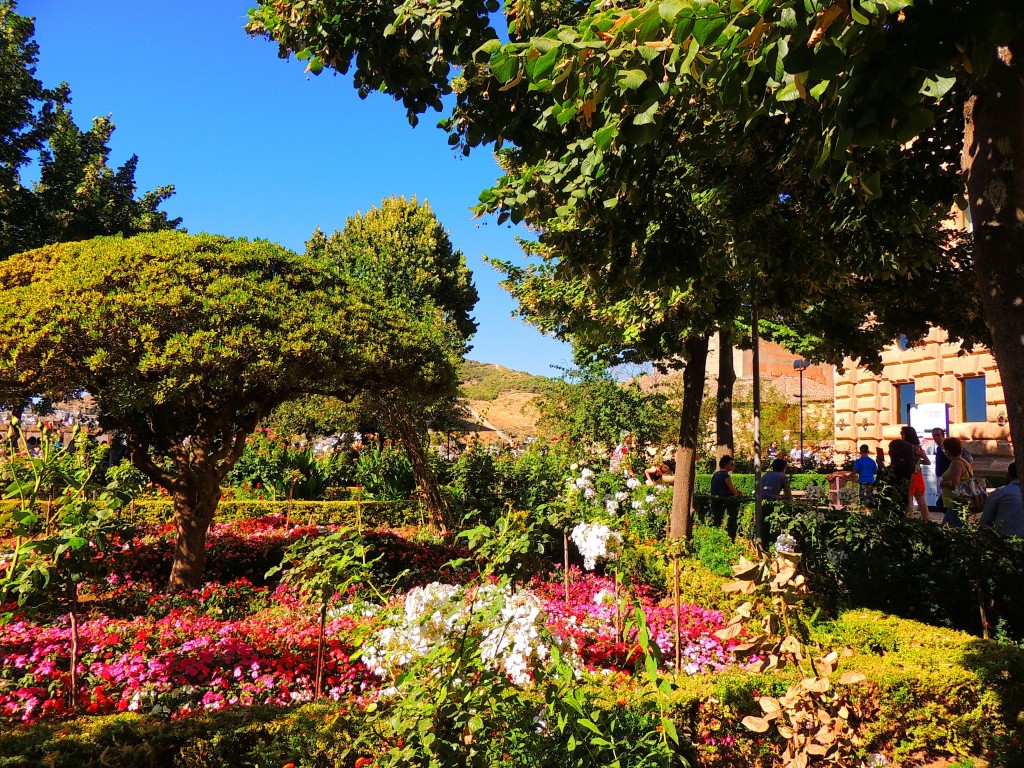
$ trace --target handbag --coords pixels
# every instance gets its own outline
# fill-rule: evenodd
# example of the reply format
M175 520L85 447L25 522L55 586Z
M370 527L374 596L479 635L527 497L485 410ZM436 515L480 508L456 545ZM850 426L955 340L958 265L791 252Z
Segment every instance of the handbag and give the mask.
M975 477L969 465L964 461L967 477L963 478L958 486L953 492L954 497L963 502L967 506L969 514L980 514L984 508L987 497L987 481L983 478Z

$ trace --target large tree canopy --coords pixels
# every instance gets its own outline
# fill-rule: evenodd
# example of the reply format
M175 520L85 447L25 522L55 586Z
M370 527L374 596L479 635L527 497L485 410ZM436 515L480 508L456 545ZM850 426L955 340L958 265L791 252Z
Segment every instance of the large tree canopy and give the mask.
M445 529L448 523L444 499L425 454L423 438L432 422L441 422L456 409L459 381L459 367L477 325L471 314L479 298L462 252L454 249L449 237L428 204L393 196L369 211L349 217L343 229L327 237L318 231L307 244L307 254L330 264L349 283L379 292L394 306L402 306L403 321L421 328L420 338L434 343L435 365L410 370L410 376L398 377L360 394L361 407L399 437L410 458L419 489L434 527Z
M0 401L20 404L35 395L58 399L87 390L97 401L103 426L125 432L133 462L173 497L178 536L171 587L194 587L201 579L205 555L204 539L220 498L220 482L241 453L246 437L272 408L286 400L316 392L350 397L366 389L385 388L449 363L437 341L438 328L406 318L405 304L347 279L327 262L297 255L271 243L169 232L126 239L114 237L51 246L14 256L0 266Z
M34 27L32 20L17 13L14 0L0 0L0 121L0 258L47 244L114 234L129 235L178 227L181 219L170 219L158 207L173 194L173 186L162 186L137 198L135 176L138 159L135 155L116 170L108 166L110 137L115 126L109 117L95 118L89 131L83 131L74 123L70 110L70 90L66 84L48 90L34 77L39 48L33 39ZM23 181L24 169L31 167L35 151L39 153L38 180L31 184Z
M692 361L702 356L708 333L746 313L743 305L758 302L775 326L799 337L824 358L839 361L847 352L878 362L878 350L893 327L913 333L944 316L968 341L979 337L972 312L944 313L943 293L960 287L970 253L953 251L939 227L957 193L956 146L928 140L901 146L901 135L889 134L870 146L851 149L832 187L819 183L831 154L808 155L808 146L818 146L828 113L812 104L791 104L790 114L760 107L756 95L765 78L714 77L709 50L731 32L737 57L766 34L749 14L798 3L768 0L734 5L742 16L731 26L732 5L700 0L668 0L658 3L516 3L506 5L508 44L483 20L495 9L482 2L446 5L392 4L393 17L381 28L381 12L329 14L306 3L266 2L251 12L250 30L266 34L310 62L314 72L326 64L344 72L354 65L357 87L382 90L403 99L411 118L428 107L441 108L440 96L455 91L451 114L442 124L465 152L484 144L513 147L502 155L508 174L482 196L480 209L538 228L545 268L510 274L511 284L530 318L572 340L636 358L675 352ZM407 77L410 63L424 64L417 77ZM785 29L792 19L784 14L776 23ZM462 67L453 78L449 63ZM967 287L968 307L976 293Z

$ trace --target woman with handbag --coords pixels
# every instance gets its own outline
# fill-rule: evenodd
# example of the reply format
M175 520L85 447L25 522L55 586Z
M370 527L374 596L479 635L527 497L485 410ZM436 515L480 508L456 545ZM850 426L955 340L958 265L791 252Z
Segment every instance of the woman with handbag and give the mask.
M940 485L944 510L943 524L955 527L962 527L964 523L963 514L964 500L955 494L963 482L973 477L973 469L963 457L963 447L960 440L950 436L942 442L942 449L950 460L949 466L940 477Z

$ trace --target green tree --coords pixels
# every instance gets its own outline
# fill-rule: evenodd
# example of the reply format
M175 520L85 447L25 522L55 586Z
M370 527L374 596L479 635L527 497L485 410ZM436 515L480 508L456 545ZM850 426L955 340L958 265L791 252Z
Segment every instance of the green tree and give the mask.
M1024 316L1018 311L1024 290L1019 254L1024 250L1023 193L1024 79L1024 9L1014 0L967 0L956 4L934 0L760 0L739 4L700 0L595 5L578 26L542 30L529 41L486 45L490 69L504 85L522 82L557 95L545 117L585 125L584 135L606 145L650 142L673 128L674 107L697 86L748 126L778 115L794 116L813 107L817 128L799 133L792 152L807 164L811 178L830 185L837 203L851 213L881 210L875 203L894 189L889 172L872 161L880 147L899 146L902 170L925 175L937 187L957 186L947 199L970 211L973 254L958 265L968 271L949 294L977 294L990 335L990 345L1002 371L1017 459L1024 460ZM911 263L906 270L927 270L929 265ZM905 298L893 305L910 315ZM467 132L472 116L459 116Z
M399 438L411 462L417 485L434 527L445 531L449 523L445 499L428 461L426 435L431 423L444 421L457 407L461 362L477 325L471 314L478 297L462 252L453 248L449 237L428 204L394 196L383 201L380 207L348 218L343 230L327 237L318 230L307 244L307 253L330 264L350 282L380 291L386 301L400 306L405 321L421 328L419 337L434 345L435 365L410 370L411 376L380 381L361 393L361 410L377 416L385 430Z
M894 139L854 155L866 184L884 173L891 182L883 198L869 203L852 187L831 189L817 182L803 147L820 133L821 115L810 106L788 114L734 115L732 106L743 94L704 92L689 76L702 41L726 26L720 5L676 0L645 6L517 3L506 6L510 42L503 45L492 28L461 21L487 17L485 3L438 7L399 5L384 29L369 15L289 13L293 3L265 3L252 11L249 29L278 40L282 54L290 50L345 72L354 61L358 88L378 88L403 99L412 117L454 89L452 113L443 123L451 142L466 151L484 144L511 147L501 154L506 175L481 197L480 211L527 223L541 232L542 269L509 272L509 283L529 320L575 343L585 354L599 351L613 359L652 360L676 355L687 361L673 529L683 535L692 470L708 336L724 324L748 318L755 302L770 321L813 344L817 357L838 362L849 352L876 363L887 329L925 329L944 309L939 292L911 307L907 280L932 288L957 280L970 254L955 254L939 228L957 188L945 170L957 155L948 145L901 145ZM676 39L663 31L664 17L697 13L704 14ZM410 59L432 64L417 78L404 77ZM458 78L449 79L449 62L461 66Z
M87 390L96 400L104 428L124 431L133 462L155 483L168 490L173 502L177 535L170 589L192 588L201 583L207 534L221 496L220 483L243 451L246 436L279 403L308 394L352 394L380 382L411 379L419 371L448 363L419 323L405 319L403 306L346 279L329 265L266 242L167 232L126 239L114 237L51 246L10 257L0 267L0 401L17 404L39 394L56 399Z
M171 219L157 208L173 194L174 186L163 186L136 198L135 174L138 160L135 155L115 171L108 165L110 137L115 126L109 117L95 118L89 131L81 131L74 122L70 110L70 90L66 84L48 90L34 77L38 54L32 19L17 14L15 1L0 2L0 81L5 85L0 91L0 258L47 244L114 234L129 235L178 227L182 219ZM33 152L39 152L38 181L30 185L22 183L22 169L32 166Z
M645 393L636 382L618 382L607 368L599 364L593 364L569 371L539 398L537 406L540 413L540 427L545 434L574 442L582 446L597 445L609 448L618 442L623 431L632 432L639 445L658 441L670 426L664 395Z

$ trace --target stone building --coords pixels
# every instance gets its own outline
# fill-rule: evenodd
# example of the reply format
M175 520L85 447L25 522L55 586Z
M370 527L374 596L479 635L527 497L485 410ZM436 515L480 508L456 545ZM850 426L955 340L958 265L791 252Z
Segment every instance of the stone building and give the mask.
M855 453L858 445L867 442L872 451L899 436L900 426L909 423L916 427L923 438L931 438L926 432L936 426L945 426L949 435L963 440L967 449L974 455L976 468L983 473L1000 474L1012 459L1007 412L998 368L991 353L979 346L971 354L963 354L957 344L946 343L947 335L942 329L933 329L925 339L910 346L904 338L882 351L883 370L880 376L850 364L844 373L835 374L835 430L837 451Z

